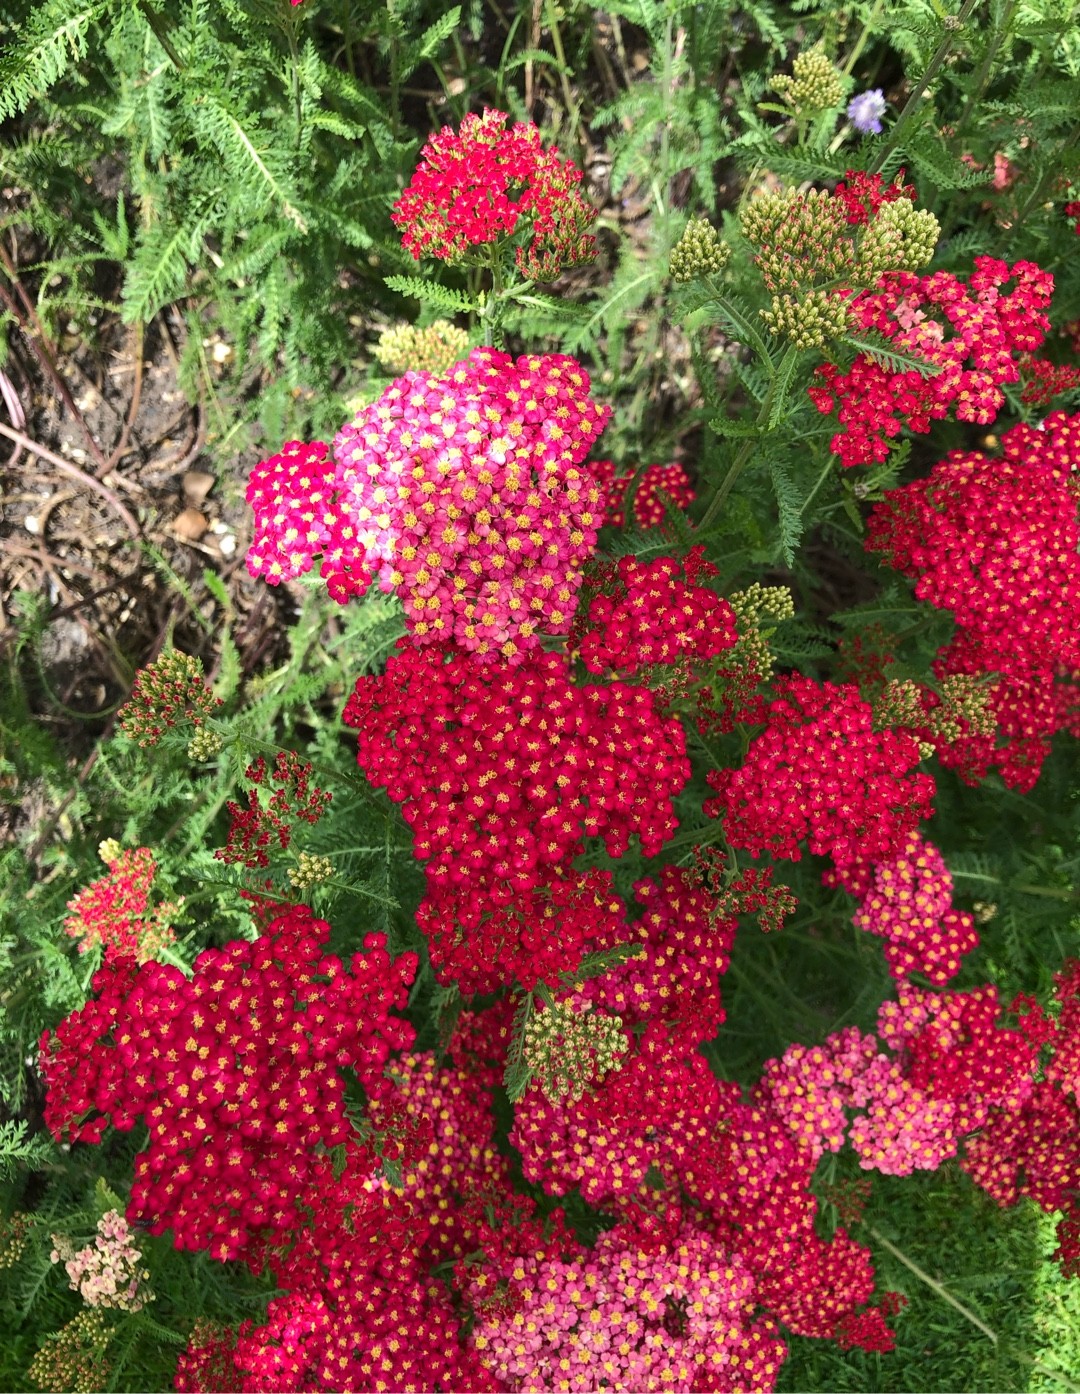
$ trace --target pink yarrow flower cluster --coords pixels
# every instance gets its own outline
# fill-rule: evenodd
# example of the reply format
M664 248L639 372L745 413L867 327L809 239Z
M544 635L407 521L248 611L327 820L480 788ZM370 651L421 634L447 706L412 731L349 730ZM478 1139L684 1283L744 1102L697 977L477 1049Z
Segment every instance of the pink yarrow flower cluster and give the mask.
M877 289L854 296L850 307L864 328L878 331L896 347L937 367L931 377L914 370L894 371L863 352L846 374L828 362L818 371L822 382L808 391L820 413L837 412L842 430L832 437L831 448L845 467L883 461L889 453L889 442L903 428L926 433L932 420L943 419L954 409L957 419L984 425L994 421L1004 401L1003 386L1020 380L1023 356L1038 350L1050 326L1045 312L1053 292L1053 276L1029 261L1008 264L990 257L978 257L967 285L949 271L920 276L906 271L883 275Z
M570 627L584 564L594 549L604 507L602 490L581 463L611 414L589 398L589 377L573 359L554 355L519 357L478 349L443 378L408 373L337 434L330 466L323 446L292 446L254 470L247 494L256 514L256 536L248 557L248 570L274 583L308 571L317 552L324 555L322 571L335 598L348 599L377 571L382 589L400 594L412 634L419 643L451 641L483 658L514 658L538 645L540 632L563 633Z
M477 255L477 249L515 238L515 260L520 273L531 280L551 281L564 269L593 259L596 253L595 238L588 232L597 214L580 193L581 172L553 148L544 150L537 126L521 121L508 126L508 116L489 108L481 115L466 115L457 132L447 126L427 141L412 181L394 205L390 216L403 235L403 245L418 260L425 254L453 264Z
M953 880L939 851L916 831L911 833L891 857L873 860L863 858L838 864L835 872L825 874L826 883L838 881L861 901L854 925L885 940L884 956L894 979L907 979L915 971L937 986L943 986L959 972L963 958L980 944L972 913L955 909L952 902Z
M67 1236L53 1235L52 1263L63 1262L71 1289L78 1292L87 1307L109 1308L132 1312L140 1310L155 1298L148 1284L149 1272L142 1266L142 1252L135 1243L132 1231L125 1218L117 1210L109 1210L98 1222L94 1242L76 1251Z
M620 1227L605 1232L589 1252L566 1258L541 1253L516 1261L509 1274L510 1309L481 1318L473 1332L472 1343L502 1388L570 1391L670 1389L733 1391L772 1390L786 1351L773 1323L756 1317L755 1281L738 1257L728 1254L703 1231L686 1224L669 1242L643 1251L632 1232Z

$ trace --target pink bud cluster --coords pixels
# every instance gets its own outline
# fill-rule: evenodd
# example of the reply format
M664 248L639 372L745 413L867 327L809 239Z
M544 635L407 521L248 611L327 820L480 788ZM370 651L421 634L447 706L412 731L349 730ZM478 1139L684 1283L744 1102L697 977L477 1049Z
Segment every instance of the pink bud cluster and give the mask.
M636 478L632 503L632 521L638 527L644 529L661 526L670 507L685 509L695 500L696 495L685 469L677 462L647 465L638 475L634 466L620 467L610 460L589 461L588 468L600 483L607 499L607 510L603 520L607 525L621 529L628 526L626 499Z
M69 915L63 925L65 933L78 940L79 953L84 953L97 943L103 946L107 959L132 955L141 963L159 956L163 948L176 939L170 921L178 913L179 905L165 902L151 908L150 892L157 873L157 865L151 848L123 849L105 844L109 854L105 857L108 873L80 890L68 904Z
M574 359L552 355L519 357L477 349L442 378L416 372L399 379L336 435L333 470L323 459L325 447L292 447L254 470L248 496L256 515L256 537L248 559L249 570L273 582L306 572L316 551L324 553L323 574L337 600L362 589L377 570L382 588L398 592L417 643L451 641L483 658L514 658L539 645L539 632L562 633L569 629L585 562L594 548L604 509L602 490L581 463L611 413L589 398L589 378ZM280 462L292 451L303 459L294 473Z
M728 602L704 586L688 584L680 577L681 565L666 556L648 564L626 555L613 564L600 581L601 592L591 602L577 653L589 672L602 673L609 670L631 677L639 668L691 660L703 662L736 645L736 617Z
M939 850L913 831L890 858L872 860L863 858L838 865L834 873L826 873L826 883L836 879L861 901L854 925L885 939L884 955L893 979L904 980L917 972L936 986L943 986L960 971L962 958L978 946L979 938L971 912L955 910L952 901L953 881Z
M800 843L806 840L811 851L837 858L889 856L930 812L935 783L928 775L911 773L921 757L916 739L906 731L874 731L872 708L851 684L818 683L795 675L774 684L781 695L767 705L765 730L753 739L742 767L709 772L708 781L718 796L706 803L706 812L724 819L725 833L732 846L797 860L801 857Z
M597 215L580 193L581 172L555 148L543 150L540 130L532 123L518 122L508 127L508 115L486 108L482 116L471 113L462 120L458 133L447 126L427 141L411 182L395 203L390 216L403 235L403 245L418 260L425 254L450 263L462 262L477 248L504 241L524 231L525 241L515 248L515 260L520 273L531 280L551 281L565 268L592 260L596 253L595 239L588 231Z
M938 369L929 377L915 370L895 371L863 352L846 374L828 362L818 370L822 385L809 389L812 400L822 414L837 410L841 429L830 445L845 467L883 461L889 453L889 442L904 427L917 432L928 432L932 420L945 418L953 409L958 420L986 424L994 421L1004 401L1003 386L1019 380L1021 357L1040 348L1050 323L1045 313L1053 291L1053 277L1026 260L1010 265L990 257L977 257L967 285L949 271L920 276L908 271L883 275L877 289L855 296L849 306L864 327L884 335L897 350L913 355Z
M392 1012L404 1006L417 962L414 954L391 961L382 935L369 935L348 968L324 949L331 927L297 906L254 943L240 941L199 955L191 979L172 967L123 959L108 964L94 977L95 997L41 1040L41 1066L49 1089L45 1120L56 1137L98 1142L108 1122L125 1132L142 1120L149 1129L149 1144L137 1157L128 1215L158 1233L172 1227L178 1248L205 1249L221 1260L247 1253L265 1236L286 1234L299 1220L299 1203L317 1157L316 1147L338 1145L350 1135L342 1069L351 1068L373 1096L388 1087L381 1074L391 1051L409 1045L414 1030Z

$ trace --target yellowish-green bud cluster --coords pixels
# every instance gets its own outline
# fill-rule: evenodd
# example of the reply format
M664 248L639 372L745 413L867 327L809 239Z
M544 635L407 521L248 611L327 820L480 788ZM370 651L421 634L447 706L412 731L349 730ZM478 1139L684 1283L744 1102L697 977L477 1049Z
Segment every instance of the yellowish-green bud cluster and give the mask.
M850 275L854 266L853 246L843 207L825 191L800 192L789 189L781 192L758 194L747 202L740 215L740 227L745 238L756 250L755 262L767 289L773 293L801 291L821 281L832 281Z
M936 740L942 743L950 743L964 735L993 737L997 729L997 722L990 703L991 694L976 675L957 674L944 677L941 684L941 705L929 713L928 724Z
M926 715L919 686L912 679L889 679L873 705L874 713L874 726L877 731L900 726L911 727L925 725Z
M123 848L120 842L113 837L100 842L98 848L98 854L103 863L107 866L111 866L122 854Z
M205 762L217 756L223 748L223 740L220 734L206 728L199 728L189 743L187 750L188 758L195 762Z
M772 90L779 94L797 117L810 117L840 105L844 95L844 80L820 44L800 54L794 59L791 75L781 74L775 75L770 82Z
M525 1060L546 1098L556 1104L565 1099L576 1101L592 1086L600 1082L628 1048L620 1017L576 1008L569 999L539 1008L525 1027L523 1046Z
M972 914L977 924L986 924L997 916L999 906L995 902L973 901Z
M37 1388L50 1394L91 1394L106 1387L109 1370L104 1354L115 1329L107 1325L99 1310L86 1308L57 1332L47 1336L27 1370L27 1378Z
M679 241L672 250L669 265L670 275L675 282L686 283L701 277L720 274L728 263L731 255L731 248L722 241L716 230L705 218L695 218L690 219Z
M760 311L761 317L774 335L788 339L797 349L820 348L843 335L848 328L849 314L847 300L826 291L811 291L801 298L788 294L773 297L771 309Z
M329 880L334 875L334 865L329 857L302 852L298 855L298 865L289 870L289 879L292 886L297 892L304 892Z
M372 351L375 358L387 372L402 373L411 370L428 372L435 376L442 376L467 353L469 344L468 333L446 320L440 319L423 328L408 324L397 325L384 330Z
M14 1267L19 1261L25 1249L29 1231L33 1223L33 1217L24 1212L17 1211L9 1218L0 1217L0 1270Z
M932 260L940 231L940 223L930 211L916 209L908 198L900 198L881 206L873 220L865 229L858 247L857 272L862 282L871 283L884 273L892 271L919 271Z
M751 586L728 597L728 601L740 623L740 631L745 626L758 627L763 620L778 622L794 618L795 608L792 592L786 587L763 586L755 581Z

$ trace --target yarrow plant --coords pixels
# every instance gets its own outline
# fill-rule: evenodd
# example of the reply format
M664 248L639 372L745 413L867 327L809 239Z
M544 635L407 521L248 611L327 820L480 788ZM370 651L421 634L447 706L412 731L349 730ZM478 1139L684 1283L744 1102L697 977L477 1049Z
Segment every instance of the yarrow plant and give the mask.
M58 928L95 956L38 1039L45 1126L85 1167L114 1133L129 1134L129 1173L96 1228L50 1225L52 1263L87 1309L44 1342L28 1371L41 1388L100 1388L166 1312L169 1268L155 1237L229 1268L198 1319L187 1313L173 1383L176 1390L771 1390L809 1341L888 1359L914 1310L877 1275L881 1175L910 1183L944 1167L1006 1209L1027 1200L1058 1217L1056 1258L1064 1274L1080 1274L1080 971L1062 936L1018 917L1017 896L1075 909L1065 834L1010 881L980 843L998 795L1018 822L1057 745L1080 734L1080 415L1031 413L1074 386L1049 314L1055 278L1032 260L975 256L950 212L949 271L934 262L940 227L906 178L853 169L812 186L806 166L832 144L863 40L848 65L808 42L759 109L796 129L768 148L797 188L770 177L714 222L677 213L658 270L617 262L610 301L560 319L558 296L536 292L597 252L582 173L527 124L489 108L431 136L390 215L405 254L449 268L427 303L473 320L398 325L378 337L375 372L332 438L289 441L251 469L249 576L278 588L307 579L339 605L325 642L316 621L285 666L221 703L195 660L171 648L140 674L119 718L125 759L152 748L203 767L163 786L219 844L175 850L182 817L140 847L102 846L106 872L73 894ZM624 381L614 305L647 312L625 267L678 306L671 356L696 379L684 395L689 430L599 446ZM851 98L846 115L878 171L907 160L935 188L918 90L881 142L886 98L875 88ZM316 79L286 6L302 155L316 87L341 102L365 87L342 66ZM41 1259L41 1222L19 1217L0 1228L4 1271ZM394 121L368 134L399 149L399 68L422 61L394 28L377 31L394 52ZM403 624L363 650L373 583L399 602ZM154 880L174 884L192 878L179 942L180 903L153 903ZM320 786L345 739L356 756L338 794ZM949 425L927 457L897 438ZM654 158L668 163L687 135L674 118ZM207 906L245 908L251 927L228 929ZM286 719L272 716L275 685L298 689ZM388 277L388 288L423 300L421 278ZM984 430L1012 409L1029 415L988 439ZM684 205L667 163L655 186ZM317 765L292 748L312 734ZM1066 195L1033 179L1033 198ZM665 100L682 101L681 65Z

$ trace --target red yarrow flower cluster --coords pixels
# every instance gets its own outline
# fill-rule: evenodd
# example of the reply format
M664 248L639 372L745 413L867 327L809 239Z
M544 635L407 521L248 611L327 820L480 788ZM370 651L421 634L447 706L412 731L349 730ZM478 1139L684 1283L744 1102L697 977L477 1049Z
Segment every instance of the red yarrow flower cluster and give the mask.
M1032 356L1023 361L1021 401L1031 405L1048 405L1053 398L1080 387L1080 366L1073 364L1059 364L1044 358Z
M831 448L845 467L883 461L889 453L889 442L903 428L926 433L932 420L943 419L954 409L957 419L984 425L993 422L1004 401L1003 386L1020 380L1022 358L1040 348L1050 323L1045 311L1053 293L1053 276L1027 261L1009 264L989 257L978 257L967 285L951 273L940 271L924 277L906 271L883 275L877 289L856 295L850 308L863 327L881 333L898 349L917 356L938 370L930 377L913 370L895 372L864 352L847 373L828 363L818 370L822 385L809 389L809 395L822 414L837 410L841 429L832 439Z
M903 182L905 171L901 168L895 180L885 185L883 175L860 171L846 170L843 180L838 182L833 192L832 199L843 207L847 223L852 226L864 226L870 223L884 204L895 202L904 197L915 203L917 196L914 186Z
M872 709L853 685L819 684L800 675L777 681L779 696L766 707L766 728L752 742L742 767L709 772L708 781L718 796L705 804L707 814L723 818L730 845L794 860L801 858L800 842L807 842L812 852L839 858L889 856L930 812L935 783L930 776L911 772L921 759L917 739L905 731L874 731Z
M266 761L261 755L246 768L245 777L252 787L248 791L246 808L234 800L226 804L231 821L225 848L216 850L215 857L227 863L241 863L251 868L263 868L270 864L266 849L276 841L282 851L290 845L295 820L299 820L316 825L332 798L332 794L311 783L312 766L293 752L279 751L268 776ZM264 806L259 791L265 787L271 790L268 801Z
M688 584L679 576L683 569L677 560L665 557L648 564L626 555L608 567L597 582L600 593L590 602L576 654L591 673L611 671L630 677L640 668L691 661L704 662L737 643L735 615L728 602L704 586Z
M158 870L153 852L150 848L121 849L114 844L104 848L108 873L82 889L67 905L70 915L64 920L63 931L79 941L79 952L84 953L95 944L103 946L106 958L132 957L141 963L158 957L163 947L176 939L170 921L180 908L174 903L163 903L151 908L149 895Z
M122 959L107 963L94 978L95 997L41 1039L41 1066L48 1090L45 1121L57 1138L99 1142L108 1123L126 1132L142 1120L149 1129L148 1146L137 1156L128 1219L146 1224L156 1234L172 1227L178 1248L206 1249L219 1260L257 1253L265 1241L280 1242L300 1223L302 1197L323 1149L333 1148L351 1136L342 1069L351 1069L372 1097L391 1088L382 1071L392 1051L411 1045L413 1028L393 1012L405 1006L417 959L409 953L391 961L382 935L369 935L348 967L325 949L331 927L301 905L280 918L254 943L239 941L200 954L190 979L173 967Z
M582 851L584 837L601 837L610 856L621 857L636 834L646 857L657 853L678 827L671 802L690 776L683 730L677 720L659 717L650 691L619 682L582 688L571 684L568 659L559 653L535 653L521 663L476 664L469 655L446 648L419 648L404 640L381 676L360 678L343 719L358 731L358 763L375 786L385 787L414 833L416 855L425 862L429 885L457 885L474 894L480 886L490 903L504 903L539 884Z
M588 232L597 214L580 194L581 172L555 148L544 150L539 129L534 124L519 122L507 127L508 115L488 108L482 115L467 114L457 132L447 126L428 140L410 184L395 203L390 216L403 235L403 244L417 261L425 254L450 263L462 262L477 249L516 237L515 260L520 273L531 280L553 281L564 269L593 259L596 253L595 238Z
M927 478L889 493L869 518L866 547L884 553L892 566L916 580L915 596L952 613L960 629L933 665L939 677L989 675L988 702L998 726L998 736L962 731L957 739L939 745L939 758L974 783L996 766L1010 785L1026 790L1034 785L1055 731L1075 728L1080 717L1080 694L1073 679L1080 671L1080 634L1075 621L1080 598L1080 520L1077 513L1076 469L1080 459L1080 417L1054 412L1037 428L1019 425L1003 435L1003 457L956 451L935 466Z
M670 507L686 510L697 497L684 467L677 462L647 465L640 473L632 466L619 467L611 460L589 461L588 468L604 489L607 499L607 509L604 520L607 525L622 529L628 525L626 500L633 484L632 518L637 527L645 529L660 526L664 521Z

